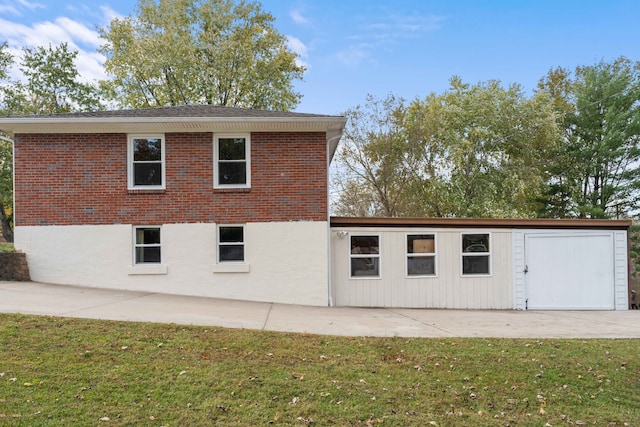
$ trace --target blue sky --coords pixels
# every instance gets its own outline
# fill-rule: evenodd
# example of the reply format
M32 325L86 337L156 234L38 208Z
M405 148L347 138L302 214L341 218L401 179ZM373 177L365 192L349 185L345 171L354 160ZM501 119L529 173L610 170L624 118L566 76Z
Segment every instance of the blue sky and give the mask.
M636 0L549 0L525 1L457 0L263 0L263 9L274 14L276 28L289 38L290 47L300 54L300 59L308 68L303 81L295 86L304 96L296 111L327 114L337 114L364 102L368 93L381 97L391 92L410 100L446 90L451 76L458 75L468 84L495 79L507 84L518 82L529 92L547 71L558 66L573 69L578 65L591 65L602 59L609 61L621 56L640 61L640 2ZM20 48L66 42L80 51L78 68L86 80L105 78L101 67L103 59L96 51L101 42L97 36L96 27L106 25L113 17L133 14L136 2L132 0L0 0L0 43L6 40L16 54Z

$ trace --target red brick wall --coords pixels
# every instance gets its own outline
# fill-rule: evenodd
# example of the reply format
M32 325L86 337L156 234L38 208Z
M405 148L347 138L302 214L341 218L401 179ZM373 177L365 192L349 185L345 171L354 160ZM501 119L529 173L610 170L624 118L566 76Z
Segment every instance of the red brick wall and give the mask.
M327 186L326 141L324 132L304 133L251 133L251 189L213 189L213 135L209 133L166 133L166 191L136 191L127 189L127 134L20 134L15 137L15 205L15 225L20 226L36 225L127 224L146 224L210 222L224 223L278 221L323 221L327 219Z

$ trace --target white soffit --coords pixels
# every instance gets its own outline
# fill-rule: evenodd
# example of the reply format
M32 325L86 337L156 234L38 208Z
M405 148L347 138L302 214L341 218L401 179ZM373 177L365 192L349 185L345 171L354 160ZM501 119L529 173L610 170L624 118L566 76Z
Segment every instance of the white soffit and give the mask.
M266 118L222 118L200 117L193 118L177 117L77 118L66 118L29 117L25 118L0 118L0 128L11 136L21 133L121 133L144 132L195 132L264 131L305 132L319 132L340 133L345 124L345 119L334 117L295 118L288 117Z

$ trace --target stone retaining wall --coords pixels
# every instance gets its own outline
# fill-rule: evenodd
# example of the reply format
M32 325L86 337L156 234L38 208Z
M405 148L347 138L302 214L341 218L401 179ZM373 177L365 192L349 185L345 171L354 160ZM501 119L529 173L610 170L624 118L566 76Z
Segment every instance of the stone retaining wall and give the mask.
M0 253L0 280L13 281L30 281L30 276L27 261L25 253L15 252L11 253Z

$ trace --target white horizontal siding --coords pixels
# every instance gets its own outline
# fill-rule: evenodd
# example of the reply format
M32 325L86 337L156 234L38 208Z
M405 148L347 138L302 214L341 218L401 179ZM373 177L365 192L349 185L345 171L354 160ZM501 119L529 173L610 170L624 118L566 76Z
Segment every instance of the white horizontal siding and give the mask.
M629 276L628 267L628 237L626 231L616 231L614 234L614 267L615 271L614 286L614 292L615 310L628 310L629 306L629 287L628 280Z

